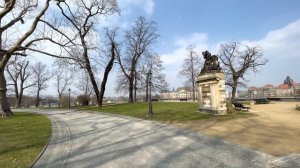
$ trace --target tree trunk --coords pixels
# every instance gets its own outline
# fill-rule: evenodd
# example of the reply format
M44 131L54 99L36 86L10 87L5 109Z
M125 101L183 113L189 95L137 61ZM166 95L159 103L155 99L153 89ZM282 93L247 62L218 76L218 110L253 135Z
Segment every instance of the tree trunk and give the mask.
M133 98L133 88L134 90L133 82L134 84L133 79L130 79L129 82L129 103L134 103Z
M81 37L82 44L85 46L84 49L83 58L84 56L86 69L89 75L94 91L96 95L97 101L97 105L98 107L102 106L100 104L100 93L98 88L97 83L94 76L91 66L88 55L87 47L85 45L84 37Z
M16 108L20 108L22 100L22 96L20 94L18 98L17 97Z
M7 90L6 85L6 80L4 74L4 70L5 66L3 63L1 67L3 69L1 70L0 71L0 116L4 116L8 117L13 116L13 114L10 108L9 104L7 100L7 96L6 94ZM0 49L2 49L2 30L0 33ZM2 53L0 56L1 60L2 60L4 55ZM1 19L0 21L0 26L1 24Z
M24 91L23 86L23 81L20 86L20 93L18 93L17 104L16 103L16 108L20 108L21 106L23 94L23 89Z
M111 58L106 67L105 70L103 77L103 81L102 79L100 94L99 105L101 107L103 103L103 99L105 91L106 84L107 82L108 76L110 72L113 67L113 65L115 58L115 47L114 43L112 43L111 52Z
M136 76L136 72L135 70L135 74L134 85L134 102L138 101L137 100L137 81Z
M62 95L63 94L59 93L59 100L58 107L62 107Z
M18 86L16 82L14 82L15 96L16 101L15 102L15 107L18 108L19 108L20 104L19 103L19 99Z
M40 103L40 97L39 99L40 94L40 90L38 88L36 99L36 108L38 108Z
M16 97L15 108L20 108L20 97Z
M4 69L1 73L0 71L0 114L1 116L5 116L9 117L13 115L13 114L10 108L9 104L7 100L6 91L7 93L6 84L6 80L4 74Z
M21 94L20 93L19 98L18 104L19 108L21 107L22 103L23 94Z
M97 101L97 105L98 107L102 106L100 104L100 95L96 80L95 79L94 75L91 68L87 68L88 73L90 77L91 82L95 93L96 95Z
M194 102L195 100L195 81L193 79L192 88L192 98Z
M191 73L192 79L192 93L193 91L192 96L193 101L195 101L195 80L194 76L195 78L194 72L195 74L194 69L194 63L195 65L193 57L193 52L192 49L190 54L191 66L191 71L192 75Z
M146 84L146 97L145 102L148 102L148 77L147 75Z
M237 80L234 80L232 89L232 93L231 100L234 100L236 98L237 84Z

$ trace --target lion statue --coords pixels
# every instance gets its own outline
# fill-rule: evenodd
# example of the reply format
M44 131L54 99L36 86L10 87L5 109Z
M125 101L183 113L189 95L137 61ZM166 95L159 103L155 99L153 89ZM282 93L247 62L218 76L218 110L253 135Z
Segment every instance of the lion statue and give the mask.
M203 74L211 72L217 72L221 71L221 69L220 65L218 61L218 56L216 55L210 55L212 54L208 51L203 51L205 52L202 52L203 57L205 60L204 65L200 72L200 74Z

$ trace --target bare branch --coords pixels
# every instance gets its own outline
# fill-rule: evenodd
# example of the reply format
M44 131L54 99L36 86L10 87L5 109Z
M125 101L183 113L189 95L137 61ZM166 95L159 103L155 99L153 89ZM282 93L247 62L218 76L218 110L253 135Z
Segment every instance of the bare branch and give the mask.
M263 51L261 47L260 46L256 46L252 47L246 45L242 45L241 43L233 41L234 42L230 42L222 44L220 49L219 52L220 59L224 67L226 74L226 85L230 86L232 89L232 97L234 100L238 85L239 86L245 86L245 83L240 80L244 80L244 75L250 70L251 70L255 73L259 71L259 69L258 68L266 64L268 61L267 59L263 59Z

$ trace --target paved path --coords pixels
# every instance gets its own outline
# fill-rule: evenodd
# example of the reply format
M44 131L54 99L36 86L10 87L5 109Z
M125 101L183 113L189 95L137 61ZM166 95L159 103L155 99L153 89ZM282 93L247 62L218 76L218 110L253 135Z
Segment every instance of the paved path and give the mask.
M72 168L77 167L106 167L117 168L122 167L127 168L144 167L142 168L153 167L168 167L173 168L196 167L207 168L220 167L296 167L300 165L298 165L289 158L275 158L265 154L217 139L190 132L179 128L154 122L131 118L97 113L90 113L67 110L63 111L52 111L46 110L42 111L36 110L36 112L46 114L50 119L52 123L52 137L48 146L43 154L33 167L43 168L52 167L58 168L63 167L68 167Z

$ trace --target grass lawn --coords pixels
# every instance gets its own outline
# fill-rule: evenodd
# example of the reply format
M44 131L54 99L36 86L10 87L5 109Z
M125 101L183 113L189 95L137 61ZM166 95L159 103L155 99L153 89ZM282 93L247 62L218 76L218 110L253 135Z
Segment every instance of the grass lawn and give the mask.
M239 113L228 115L216 116L199 112L198 109L199 106L198 103L187 103L185 102L177 103L157 102L153 102L153 109L154 115L151 119L159 121L166 121L170 122L177 121L186 121L195 120L210 119L214 119L223 120L236 118L247 117L251 116L251 114L243 113ZM81 107L78 109L85 110L97 111L102 112L116 114L134 117L145 119L150 119L147 115L148 109L148 103L135 103L133 104L118 104L105 106L101 108L98 108L94 106L85 107Z
M15 113L14 112L15 116L7 118L0 118L0 168L13 167L29 167L32 162L34 161L48 141L51 131L51 126L50 122L47 117L41 115L29 113Z

